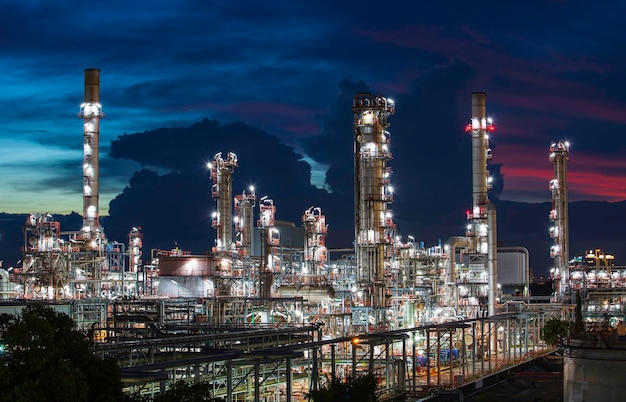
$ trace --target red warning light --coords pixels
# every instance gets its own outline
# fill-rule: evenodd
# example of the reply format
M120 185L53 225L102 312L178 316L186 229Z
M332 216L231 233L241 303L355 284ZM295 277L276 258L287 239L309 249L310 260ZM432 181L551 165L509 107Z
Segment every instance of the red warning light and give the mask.
M493 132L494 130L495 132L495 126L493 125L489 125L488 128L488 130Z
M468 132L472 131L472 126L471 124L467 124L465 127L465 131Z

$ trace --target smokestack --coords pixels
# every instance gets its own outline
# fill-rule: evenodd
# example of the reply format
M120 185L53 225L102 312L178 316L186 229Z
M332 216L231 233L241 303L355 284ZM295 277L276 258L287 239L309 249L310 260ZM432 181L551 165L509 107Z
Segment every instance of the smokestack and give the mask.
M85 69L84 100L85 103L99 103L100 99L99 94L100 69Z
M489 203L488 192L490 188L487 163L491 156L489 148L488 132L493 131L494 127L486 114L486 94L482 92L473 92L472 97L472 115L471 124L466 127L466 131L470 132L472 137L472 171L473 193L473 206L470 218L472 222L469 226L473 241L471 253L474 264L483 263L488 275L488 313L491 317L496 314L497 282L497 248L496 215L495 206Z
M99 221L99 120L104 117L99 101L100 79L100 69L84 69L84 101L81 105L79 115L83 120L84 159L83 166L83 197L84 201L82 233L86 249L97 249L101 247L103 238Z
M486 94L483 92L474 92L472 95L472 162L473 188L473 208L475 209L480 206L488 203L487 192L487 179L488 179L486 162L487 158L488 141L486 135L487 126L486 109Z

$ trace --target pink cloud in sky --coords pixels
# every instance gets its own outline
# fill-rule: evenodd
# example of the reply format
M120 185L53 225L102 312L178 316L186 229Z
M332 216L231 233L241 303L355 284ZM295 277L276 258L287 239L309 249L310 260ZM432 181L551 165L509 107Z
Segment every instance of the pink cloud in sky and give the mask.
M578 155L570 153L570 158L568 164L568 187L570 200L596 200L617 201L626 200L626 161L619 157L611 157L587 154L583 155ZM502 145L497 148L497 153L494 153L494 162L503 164L502 171L504 175L505 185L502 198L507 199L514 194L532 193L544 189L547 200L551 196L548 187L548 182L554 178L554 165L549 160L549 152L547 147L543 148L528 146Z
M490 77L497 76L514 82L525 89L523 93L511 93L509 87L493 85L490 91L503 106L571 115L574 111L578 116L594 118L620 123L626 123L626 116L623 112L625 105L611 103L603 98L585 97L581 94L594 94L594 88L580 81L559 78L557 74L572 72L602 73L607 71L606 67L585 59L573 59L555 52L549 52L549 60L528 59L508 52L504 45L490 40L481 33L467 26L461 27L462 36L455 37L444 31L441 26L407 26L399 30L381 31L358 31L363 36L374 41L402 47L419 49L440 54L448 58L461 57L474 66L479 73L478 82L486 82Z

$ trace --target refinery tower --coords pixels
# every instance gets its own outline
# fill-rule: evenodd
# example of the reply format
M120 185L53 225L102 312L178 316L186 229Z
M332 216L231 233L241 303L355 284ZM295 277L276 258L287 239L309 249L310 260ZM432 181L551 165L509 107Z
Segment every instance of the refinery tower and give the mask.
M100 119L104 117L100 100L100 69L85 69L84 76L84 101L81 105L78 117L83 119L83 138L84 146L83 175L83 225L82 229L83 247L87 250L96 250L102 247L104 238L99 220L99 131Z
M391 211L388 207L394 197L389 177L391 170L386 163L393 157L389 150L390 136L387 119L394 111L394 102L382 96L373 96L367 93L356 94L353 101L354 127L355 212L355 248L357 267L357 285L363 293L365 306L380 310L387 307L387 291L385 281L385 268L390 265L390 251L394 237L390 233L394 228ZM380 317L376 317L376 322L381 322Z

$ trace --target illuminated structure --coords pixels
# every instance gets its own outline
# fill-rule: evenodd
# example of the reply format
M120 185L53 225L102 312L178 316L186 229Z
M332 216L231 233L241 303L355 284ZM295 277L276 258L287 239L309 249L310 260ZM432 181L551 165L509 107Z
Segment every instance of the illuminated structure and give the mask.
M256 195L254 191L254 187L250 186L250 193L243 192L242 194L235 196L234 203L235 215L234 219L235 223L235 243L238 254L241 258L249 257L253 248L253 237L252 235L254 227L254 214L253 209L256 204Z
M253 251L255 189L234 197L234 217L232 211L232 177L238 158L230 152L225 160L218 152L211 167L212 195L218 205L212 224L217 230L217 241L212 253L196 257L179 249L156 252L150 276L141 262L142 231L137 226L128 233L128 253L120 242L106 244L97 217L98 162L97 157L98 118L102 117L94 70L88 70L81 116L85 119L84 218L82 229L65 242L60 239L60 225L48 215L31 215L25 225L25 265L18 277L26 298L73 299L63 303L81 329L91 329L97 342L107 343L97 354L111 356L130 367L123 373L128 392L161 392L175 380L207 381L227 400L291 399L293 385L304 382L304 392L319 388L321 370L334 379L357 375L367 361L369 372L383 379L378 386L387 396L421 388L415 376L426 367L426 389L431 385L431 368L437 368L437 387L441 389L443 365L450 384L459 384L470 367L472 378L499 363L498 348L487 349L487 359L476 360L478 340L502 333L500 346L507 363L536 349L544 313L525 312L515 317L467 317L468 305L459 302L460 298L470 303L489 293L489 315L495 315L496 268L495 251L495 211L487 200L488 183L486 163L490 156L486 134L494 128L485 118L485 94L472 95L472 122L467 130L472 134L473 203L466 236L455 238L451 266L441 244L427 249L410 236L407 243L400 242L389 206L393 196L387 163L391 158L387 118L395 111L392 100L363 93L354 98L355 254L344 255L338 263L327 262L326 221L320 207L310 207L303 215L304 242L287 244L287 230L281 246L279 232L274 201L263 196L259 202L259 232L262 243L260 254ZM454 261L455 247L465 248L470 267L456 271ZM425 328L421 325L445 322L445 326ZM9 274L0 272L4 290ZM456 288L457 294L439 292Z
M24 227L24 244L23 267L16 269L16 273L22 276L21 285L21 292L24 298L31 299L60 299L72 296L69 291L69 282L70 278L68 266L68 257L69 243L64 242L61 237L60 223L49 214L31 214L27 217Z
M243 296L250 297L253 289L253 279L256 273L254 266L251 260L251 255L254 248L254 238L253 234L254 228L254 208L256 205L256 195L254 191L254 187L250 185L249 193L244 190L242 194L235 196L234 203L235 217L234 215L235 229L235 245L237 253L237 257L241 263L241 275L243 279L241 287Z
M280 242L279 232L274 226L276 208L272 199L270 199L265 196L260 199L259 207L260 213L260 217L257 224L260 228L260 232L262 241L261 248L261 254L262 261L259 270L259 286L260 290L259 294L261 298L268 298L272 296L272 290L274 274L280 272L280 261L277 260L277 248Z
M465 131L471 134L472 142L472 210L467 213L468 224L465 237L451 237L447 242L446 251L450 254L449 258L446 282L450 284L453 292L456 283L461 282L465 284L457 288L465 299L463 303L469 310L484 309L479 305L481 298L487 297L487 309L490 316L496 314L497 285L497 250L496 227L496 213L494 205L489 202L488 191L491 187L491 180L488 175L487 164L492 156L489 146L488 133L496 129L486 115L486 94L482 92L474 92L472 96L472 114L471 123L466 126ZM467 265L461 273L457 272L455 265L457 248L464 249L467 254ZM458 305L458 295L455 299Z
M143 234L141 232L141 228L133 227L129 233L128 237L129 239L128 243L129 257L129 271L134 273L138 272L142 263L141 259L142 251L141 252Z
M554 177L550 182L549 187L552 194L552 210L550 211L549 218L553 225L550 229L550 237L554 240L554 244L550 250L550 257L554 259L554 267L552 271L553 276L556 280L555 287L555 291L558 298L565 297L570 294L569 286L568 253L569 255L568 202L567 165L569 150L569 143L562 140L557 143L551 144L549 160L554 164Z
M216 245L213 249L214 252L222 253L234 251L233 236L233 225L232 202L233 198L232 191L232 175L238 164L237 156L233 153L229 151L227 159L223 159L221 152L215 155L213 162L210 166L211 170L211 177L213 182L212 189L212 198L217 201L217 212L213 213L212 226L217 229Z
M100 102L100 69L85 69L84 101L81 105L78 117L83 119L84 158L83 163L83 225L80 238L83 242L83 250L100 250L105 240L99 221L99 122L104 116Z
M379 309L387 307L385 275L385 265L390 263L388 252L394 237L388 237L388 231L394 227L388 204L394 199L389 177L391 171L386 162L393 157L389 149L390 137L387 119L394 111L394 102L382 96L373 96L368 93L356 94L353 103L354 125L355 213L355 248L357 268L357 283L363 294L364 306ZM379 324L383 319L377 312L375 320Z
M323 275L323 266L327 259L327 250L325 244L325 239L327 231L327 227L325 217L321 212L321 207L310 207L305 213L302 218L302 223L305 230L304 261L303 274L308 275Z

